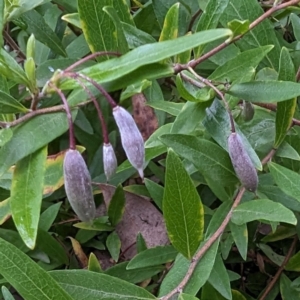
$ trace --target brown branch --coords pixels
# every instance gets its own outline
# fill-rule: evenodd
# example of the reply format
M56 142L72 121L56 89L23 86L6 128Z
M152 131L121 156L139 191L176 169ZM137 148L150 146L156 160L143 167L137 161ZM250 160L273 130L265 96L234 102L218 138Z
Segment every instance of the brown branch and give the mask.
M21 50L17 44L12 38L9 33L5 30L3 32L3 36L6 41L11 47L11 48L17 52L21 59L22 58L23 60L26 59L26 56Z
M117 52L109 51L103 51L99 52L96 52L89 55L83 58L71 65L63 71L66 72L68 72L73 70L73 69L87 61L95 58L100 56L107 55L117 56L121 56L121 54Z
M298 240L298 236L296 235L294 238L294 239L284 260L280 267L277 271L271 282L268 284L264 292L260 298L259 299L259 300L263 300L266 299L267 296L274 286L275 284L278 280L285 267L289 260L296 246L296 244Z
M197 18L200 14L202 10L200 8L197 12L196 10L196 13L192 16L188 27L188 31L191 31L195 21L196 21Z
M53 107L45 108L29 112L29 113L21 117L14 121L10 122L0 122L0 127L5 128L13 127L18 125L22 123L27 121L32 118L39 115L57 112L65 111L64 105L59 105ZM91 100L84 102L77 105L73 107L70 108L73 109L77 107L85 106L87 104L91 102Z
M212 56L225 48L229 45L237 41L243 37L243 36L270 16L275 12L284 8L298 4L300 0L292 0L287 2L286 2L276 6L274 6L263 14L250 24L248 31L233 38L232 40L223 42L223 43L213 49L197 59L195 59L191 61L187 64L176 64L174 67L174 72L177 73L181 71L190 68L188 67L194 68L199 64L206 60Z

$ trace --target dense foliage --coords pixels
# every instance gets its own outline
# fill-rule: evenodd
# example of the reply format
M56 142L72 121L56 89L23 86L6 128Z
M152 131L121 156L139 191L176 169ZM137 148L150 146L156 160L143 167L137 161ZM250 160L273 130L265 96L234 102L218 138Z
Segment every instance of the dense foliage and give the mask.
M300 213L300 113L298 99L300 95L300 0L282 1L230 0L80 0L76 1L60 0L0 0L1 23L0 76L0 277L3 299L53 300L112 299L251 300L300 299Z

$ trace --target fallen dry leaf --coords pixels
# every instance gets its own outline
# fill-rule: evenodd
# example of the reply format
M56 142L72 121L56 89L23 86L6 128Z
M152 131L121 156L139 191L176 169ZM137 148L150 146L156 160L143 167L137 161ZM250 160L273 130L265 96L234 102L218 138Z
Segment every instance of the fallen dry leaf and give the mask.
M141 233L145 240L147 245L149 248L161 245L165 245L169 243L169 241L161 212L149 201L142 197L126 192L125 193L126 201L124 214L120 223L116 226L116 230L121 240L121 249L126 260L131 259L136 253L136 248L135 246L137 234ZM115 191L115 187L107 184L99 184L100 189L102 190L106 208L107 208ZM102 210L101 206L99 209Z
M158 127L158 121L153 108L152 108L146 104L147 101L143 93L138 93L140 94L137 94L132 97L133 115L135 121L143 137L143 138L145 142Z

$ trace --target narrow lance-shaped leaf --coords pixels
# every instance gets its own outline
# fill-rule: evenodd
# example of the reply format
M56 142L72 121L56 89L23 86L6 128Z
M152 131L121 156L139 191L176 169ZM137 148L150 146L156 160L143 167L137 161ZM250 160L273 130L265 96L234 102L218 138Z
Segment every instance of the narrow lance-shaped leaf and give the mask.
M229 0L209 0L204 10L199 19L196 29L197 32L209 29L212 29L217 27L220 18L227 6L229 2ZM198 47L194 50L196 58L197 57L199 57L202 53L204 49L204 45Z
M6 114L14 113L18 113L23 112L23 113L28 112L28 109L24 106L17 100L8 94L2 91L0 91L0 109L1 113Z
M163 26L160 36L159 40L160 42L162 41L169 40L177 38L178 32L178 23L179 9L180 3L176 3L172 6L171 6L166 15Z
M199 45L207 43L221 38L231 36L231 31L227 29L213 29L185 36L172 40L144 45L134 49L133 50L118 58L114 58L91 67L86 68L82 70L85 75L91 77L101 83L108 82L119 78L143 66L158 62L188 50ZM71 89L77 87L78 83L73 80L68 80L63 81L60 87L63 89Z
M229 94L238 97L247 101L254 102L271 103L283 101L296 97L300 95L300 87L299 83L288 81L277 81L271 80L269 81L254 81L237 84L233 85L227 92Z
M67 56L61 41L56 34L49 26L45 21L42 15L38 13L38 12L34 10L30 10L23 14L22 15L22 21L27 24L27 29L30 34L33 33L36 39L47 46L56 53L63 56Z
M50 272L51 276L71 295L73 300L81 300L85 298L91 300L107 299L112 300L118 300L122 299L131 300L140 300L157 299L145 289L114 277L101 273L91 272L84 270L61 270L59 271L54 271Z
M292 120L296 107L296 102L297 100L296 97L289 100L284 101L277 104L276 117L276 133L274 145L275 148L278 148L283 141L291 125ZM287 48L283 47L281 52L279 69L279 73L278 80L295 81L295 71L294 64Z
M265 20L249 31L243 38L236 42L236 45L243 51L249 50L251 48L256 48L267 45L274 45L274 49L269 53L268 53L263 61L263 64L276 70L278 69L278 65L280 53L280 45L276 36L272 23L269 19L265 19ZM237 0L230 0L230 4L229 4L220 18L220 23L224 26L222 27L227 27L229 22L232 22L234 19L246 21L245 20L253 21L263 14L263 10L259 2L255 0L249 0L245 1Z
M43 191L44 174L47 155L47 147L45 147L28 156L18 162L14 171L11 190L10 205L13 219L19 233L27 247L33 249L35 246L38 228Z
M121 221L124 212L125 206L125 195L123 189L121 185L118 185L112 198L109 204L108 209L108 213L109 219L112 225L115 226Z
M173 150L169 150L168 153L166 165L166 178L163 202L163 211L168 234L173 246L187 258L191 258L199 246L200 242L203 237L204 223L204 212L200 197L191 179L183 166L181 161L174 152Z
M118 15L116 11L113 7L109 6L105 6L103 9L109 16L112 20L114 24L115 28L115 35L117 38L117 46L116 50L121 53L123 54L129 51L128 46L125 36L122 24Z
M60 299L69 300L73 300L71 296L61 288L57 282L45 271L34 262L31 258L16 247L1 238L0 239L0 273L17 291L24 299L41 300Z
M115 25L110 17L103 9L106 5L111 5L112 1L110 0L104 0L100 1L94 0L79 0L78 3L78 10L82 29L87 42L92 52L103 51L117 51L117 37L113 34L111 32L115 31ZM98 58L99 61L103 61L110 58L107 54Z
M281 204L275 202L268 199L260 199L258 200L254 200L242 203L238 207L234 209L231 220L235 224L239 225L256 220L264 220L274 222L284 222L295 225L298 222L293 212Z
M193 163L196 167L203 175L205 177L213 178L214 181L222 186L224 186L237 183L237 179L235 174L229 157L227 152L216 144L204 139L200 139L194 136L179 134L165 134L167 135L162 135L159 139L165 144L169 147L172 147L181 157L185 158Z
M268 165L270 172L272 175L275 182L281 190L285 192L289 196L293 197L300 202L300 184L299 186L300 179L300 175L297 173L291 170L277 164L270 162Z
M13 129L13 138L6 143L0 150L0 176L13 164L44 146L68 130L68 122L65 113L57 113L53 114L47 114L38 116L20 125ZM71 115L76 116L77 110Z

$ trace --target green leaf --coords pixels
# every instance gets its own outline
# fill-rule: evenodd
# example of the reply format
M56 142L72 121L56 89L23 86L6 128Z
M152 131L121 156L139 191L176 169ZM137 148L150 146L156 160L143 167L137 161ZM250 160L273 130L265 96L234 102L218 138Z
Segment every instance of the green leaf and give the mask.
M51 227L53 223L56 218L62 203L61 201L50 206L41 214L39 222L39 228L45 231L48 231Z
M166 178L163 202L163 212L169 238L175 248L186 257L190 259L194 254L198 247L203 237L204 223L204 212L200 197L191 179L185 169L181 161L174 152L175 151L169 149L166 164Z
M222 186L231 185L236 183L237 179L232 166L228 153L216 144L204 139L200 139L194 136L179 134L168 134L160 137L160 140L169 147L173 148L175 152L187 160L191 161L202 174L204 177L213 178L214 181Z
M199 45L203 44L225 37L230 36L231 31L227 29L213 29L178 38L176 39L162 42L144 45L133 50L118 58L114 58L91 67L83 69L82 71L85 75L93 78L99 83L109 82L117 79L143 66L158 62L188 50ZM61 84L61 89L72 89L79 85L73 81L68 79Z
M247 101L254 102L271 103L283 101L296 97L300 95L300 86L298 83L289 81L275 81L271 80L269 81L254 81L237 84L233 85L227 92L229 94L238 97Z
M63 247L59 241L58 241L47 232L41 229L38 230L37 239L37 248L41 250L48 255L51 259L51 261L58 262L58 263L68 265L69 263L69 259L66 252L65 248Z
M144 181L146 187L152 199L158 207L161 211L162 210L162 206L164 190L164 187L152 181L147 178L145 178Z
M1 225L11 216L10 201L9 201L10 199L9 198L0 202L0 225Z
M209 249L204 255L199 262L196 267L190 279L184 288L182 292L193 295L196 295L199 290L205 283L209 277L215 261L219 244L219 238ZM158 297L162 297L175 288L176 288L186 274L190 265L190 261L186 258L183 255L179 254L176 259L171 269L166 276L162 282L160 288L159 292ZM202 247L203 243L202 244L200 247Z
M269 45L274 45L273 50L269 53L263 61L264 65L268 66L278 71L278 65L280 53L280 45L278 41L274 30L273 25L269 19L266 19L250 31L241 39L235 43L243 52L252 48L258 48L262 46ZM252 22L263 14L264 12L260 4L255 0L230 0L230 5L228 5L221 17L220 21L223 27L227 27L228 23L235 19L243 21L244 20L248 20Z
M264 46L254 49L252 49L242 52L235 57L229 60L224 64L215 69L213 73L207 78L215 81L227 81L231 82L235 80L240 78L243 73L248 69L255 69L265 56L273 49L273 45Z
M247 260L248 244L248 234L247 225L245 224L237 225L231 222L229 224L232 236L241 256L245 261Z
M50 275L40 267L30 258L20 250L4 240L0 237L0 246L1 250L0 255L0 273L18 292L24 299L41 300L59 299L72 300L72 297L64 291Z
M208 102L198 103L186 102L185 104L176 118L173 124L171 131L171 133L180 133L193 134L197 125L198 125L199 120L203 120L206 114L206 109L210 104L211 102L206 101Z
M252 200L241 204L236 208L234 209L231 220L234 223L238 225L244 224L256 220L262 220L274 222L283 222L294 225L298 222L293 212L281 204L272 201L267 199L260 199L258 200Z
M12 128L4 128L0 130L0 147L2 147L12 138L13 134L12 130L10 129Z
M224 298L231 300L232 298L230 283L229 277L223 261L220 255L216 255L215 262L209 278L208 281Z
M125 194L121 185L118 185L118 186L115 191L114 195L113 195L108 207L108 213L109 219L112 225L115 226L121 221L125 208Z
M179 114L184 105L183 103L176 103L164 101L151 101L151 103L147 103L147 105L158 110L164 111L171 115L176 116Z
M8 94L2 91L0 91L0 109L1 113L5 114L14 113L25 112L25 114L29 110L25 107L18 101Z
M291 125L292 120L295 112L297 101L296 96L295 98L285 101L277 103L276 118L276 134L274 144L274 148L278 148L283 141ZM294 64L287 48L283 47L281 51L278 80L293 81L295 80L295 71Z
M272 162L268 164L270 172L272 175L274 180L280 189L283 191L288 195L296 199L300 202L300 188L299 184L300 180L300 175L297 173L293 171Z
M81 29L81 27L79 15L78 13L69 13L71 14L66 14L61 17L61 19Z
M129 270L133 269L137 269L146 267L159 265L167 263L173 261L176 257L178 253L178 252L173 246L169 245L165 246L158 246L154 248L147 249L141 252L134 257L128 264L126 269Z
M35 118L20 125L13 129L13 138L0 149L0 176L11 166L16 162L46 145L53 140L68 130L68 122L65 113L48 114L36 116ZM73 117L76 116L77 109L73 112Z
M81 300L85 298L91 300L107 299L110 300L118 300L122 299L127 300L139 300L156 299L154 296L144 289L114 277L101 273L97 273L84 270L63 270L61 271L53 271L49 273L61 286L64 289L71 295L73 300Z
M283 300L297 300L299 297L299 291L298 291L291 286L292 284L291 280L283 273L282 273L280 277L280 292Z
M235 36L246 33L249 29L250 22L248 21L250 20L242 20L244 21L236 20L236 19L229 22L228 23L228 28L232 30L233 34L233 37L237 37Z
M42 15L40 15L37 11L33 10L30 10L23 14L21 18L24 23L26 23L27 27L26 29L30 34L34 34L35 38L39 41L44 44L56 53L62 56L66 56L66 53L61 41L55 33L49 26L45 21Z
M122 22L124 32L128 45L130 49L136 48L143 45L148 44L155 43L156 41L151 35L139 29L132 25Z
M263 185L259 186L259 191L263 193L265 195L270 199L274 201L282 204L288 208L292 210L300 212L300 206L299 201L283 192L279 187L272 185Z
M88 264L88 270L90 271L97 272L101 273L102 271L102 269L100 263L98 259L94 253L90 253Z
M159 42L169 40L176 39L178 35L178 25L179 9L180 3L175 3L175 4L171 6L167 13L165 17L163 27L159 38Z
M150 86L151 86L152 82L148 80L144 79L145 80L139 81L129 86L123 91L122 92L120 98L120 102L124 101L126 99L131 97L136 94L140 93L144 90Z
M289 271L299 272L300 270L300 251L299 251L291 257L285 267L286 270Z
M5 300L15 300L15 299L8 289L3 285L1 289L4 299Z
M118 37L117 38L117 46L116 50L122 54L123 54L129 51L128 46L120 19L116 11L113 7L109 6L105 6L104 8L103 6L103 11L105 11L110 17L113 22L115 27L114 36ZM118 2L124 3L123 1L115 1Z
M117 36L110 33L115 31L115 27L114 23L111 18L103 9L106 5L113 5L113 1L109 0L104 0L100 1L94 0L79 0L78 3L78 10L82 29L87 42L92 52L103 51L116 51L118 42ZM111 56L105 55L98 57L99 62L100 61L108 60Z
M298 17L295 13L291 13L290 16L289 15L292 24L293 30L294 35L297 41L300 41L300 20L299 15Z
M196 30L198 32L205 30L216 28L219 22L219 20L221 16L226 8L229 2L229 0L209 0L203 12L200 17L197 25ZM204 46L205 45L197 47L194 51L195 51L195 56L198 57L202 54L204 47Z
M108 250L113 260L116 262L118 261L120 252L121 244L120 238L119 238L118 234L114 231L108 235L106 242L107 250Z
M164 268L163 266L158 266L150 267L139 269L127 270L126 268L128 264L128 262L123 262L117 264L110 268L105 271L105 274L122 279L131 283L139 283L144 281L161 272Z
M30 87L30 83L26 75L26 74L22 68L12 56L3 49L1 49L0 52L1 53L0 58L0 73L7 78L13 80L14 82L23 84Z
M6 4L6 10L5 14L7 14L7 21L12 21L12 20L17 18L21 15L27 11L32 10L36 7L45 3L49 1L47 0L32 0L30 1L7 1ZM17 5L15 4L18 3Z
M16 227L20 235L24 242L30 249L34 249L37 235L43 191L44 174L45 170L45 164L47 156L47 147L43 147L43 148L24 158L17 163L13 175L10 202L11 213Z
M200 299L196 297L188 294L181 293L178 297L178 300L198 300Z

